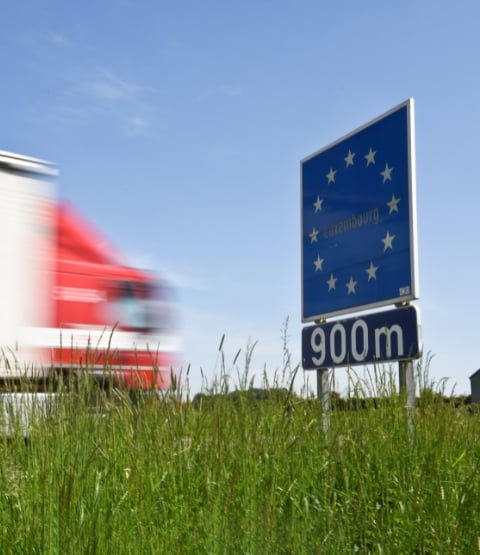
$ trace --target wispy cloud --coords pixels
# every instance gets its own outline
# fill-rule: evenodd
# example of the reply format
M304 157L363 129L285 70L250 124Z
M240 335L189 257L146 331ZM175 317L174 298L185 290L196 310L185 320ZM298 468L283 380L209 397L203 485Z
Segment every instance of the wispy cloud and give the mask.
M174 39L168 39L165 45L166 49L171 50L177 50L181 48L182 47L182 43L178 39L172 38Z
M203 101L212 98L238 98L244 95L244 90L241 86L229 84L222 84L217 86L208 88L200 94L199 100Z
M239 97L243 95L243 90L242 88L238 86L228 85L221 85L217 90L217 94L218 94L222 96L233 97Z
M63 33L57 32L52 32L48 35L47 39L51 44L62 47L67 46L70 44L68 39L67 38Z
M36 108L37 118L64 125L75 126L92 126L106 122L115 127L123 134L130 137L145 135L151 126L152 119L158 111L153 100L154 90L144 84L124 77L108 69L96 69L76 73L64 87L58 91L58 96L54 103L50 103L47 109L43 108ZM60 44L63 39L60 35L54 39Z
M134 82L122 79L110 71L102 71L100 75L96 75L91 81L84 82L82 86L87 93L97 98L101 99L125 101L137 102L141 102L142 94L148 90L146 88Z
M133 116L126 119L124 128L127 134L131 136L140 135L144 134L149 126L149 122L145 118L137 116Z

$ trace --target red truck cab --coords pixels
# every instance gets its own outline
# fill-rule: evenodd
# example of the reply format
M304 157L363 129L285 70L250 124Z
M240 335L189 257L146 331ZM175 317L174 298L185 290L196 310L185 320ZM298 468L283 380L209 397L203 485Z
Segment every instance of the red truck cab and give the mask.
M165 389L169 387L175 353L178 348L178 341L173 331L172 308L167 289L150 273L123 265L122 259L106 241L81 219L70 206L61 205L57 207L56 222L56 252L53 266L54 272L52 295L54 310L53 338L56 334L59 342L50 344L53 367L61 369L80 368L93 373L98 377L107 376L117 385L122 385L130 389L147 388Z

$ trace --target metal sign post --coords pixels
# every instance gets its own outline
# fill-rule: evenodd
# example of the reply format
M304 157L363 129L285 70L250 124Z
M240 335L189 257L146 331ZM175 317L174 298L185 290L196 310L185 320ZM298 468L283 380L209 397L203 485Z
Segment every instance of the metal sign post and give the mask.
M399 361L400 389L407 392L407 402L412 415L415 394L412 359L422 354L416 308L407 305L411 301L419 298L417 248L414 124L414 101L408 100L301 161L301 221L302 323L321 322L302 331L302 358L304 370L317 370L317 391L322 410L324 431L328 431L328 412L330 397L327 368L360 364ZM374 313L351 319L326 322L326 318L388 306L403 306L390 312Z
M330 322L324 321L302 329L302 365L305 370L317 370L317 394L324 433L328 435L330 398L329 368L360 365L372 363L399 361L399 375L400 395L406 395L410 434L413 438L413 412L415 396L415 386L412 360L421 356L422 348L418 307L408 306Z
M317 371L317 398L319 402L320 414L320 419L324 435L328 437L329 432L330 394L329 372L328 368L319 368Z
M410 439L413 443L414 439L414 419L415 397L415 385L413 361L411 360L399 361L399 387L400 395L406 397L406 406Z

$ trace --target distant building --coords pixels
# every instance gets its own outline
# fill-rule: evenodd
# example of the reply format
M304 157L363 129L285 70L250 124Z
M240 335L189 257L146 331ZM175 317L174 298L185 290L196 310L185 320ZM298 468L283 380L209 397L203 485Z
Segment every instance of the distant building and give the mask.
M480 369L474 373L470 376L471 388L472 403L476 403L480 402Z

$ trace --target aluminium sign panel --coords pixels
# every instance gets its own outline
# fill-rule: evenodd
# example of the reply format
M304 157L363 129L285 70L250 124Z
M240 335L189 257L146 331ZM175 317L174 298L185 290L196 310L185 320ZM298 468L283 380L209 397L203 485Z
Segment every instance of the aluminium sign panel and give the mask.
M386 113L301 161L302 301L302 322L311 322L329 317L387 305L408 302L418 297L414 139L414 99L409 99Z
M302 331L302 365L305 370L315 370L319 368L333 368L341 366L351 366L370 363L389 362L414 359L420 357L422 353L421 331L419 311L415 305L380 312L368 313L364 315L304 327Z

